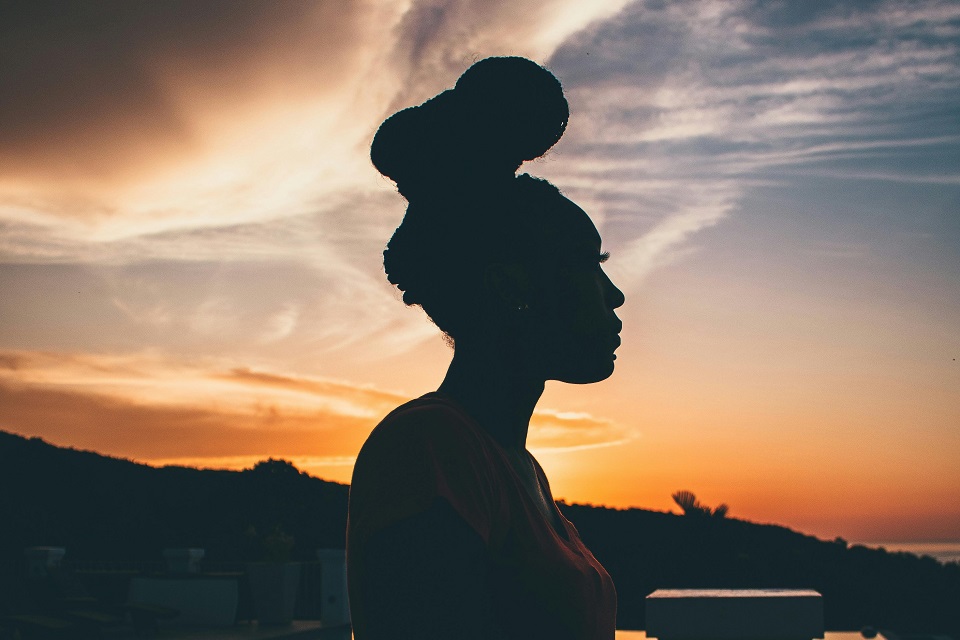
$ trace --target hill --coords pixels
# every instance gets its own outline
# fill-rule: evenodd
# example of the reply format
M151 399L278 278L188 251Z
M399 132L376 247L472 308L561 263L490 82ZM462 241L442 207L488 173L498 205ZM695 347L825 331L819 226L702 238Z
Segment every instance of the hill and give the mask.
M293 558L312 559L316 548L344 546L348 486L309 477L285 461L266 461L245 472L214 471L172 467L155 468L93 453L55 447L40 440L0 432L0 517L0 561L16 560L27 545L65 545L72 560L102 559L157 560L164 547L196 546L206 548L209 561L256 560L264 555L263 537L278 527L295 539ZM619 598L619 625L623 628L644 628L643 597L657 588L725 587L729 588L792 587L816 589L824 595L827 629L856 629L868 625L905 631L948 633L960 638L960 564L943 565L931 558L848 545L842 540L824 541L778 526L757 524L730 518L693 517L636 509L623 510L560 503L560 507L616 581Z
M619 510L588 506L560 504L563 512L576 526L586 544L610 572L618 589L621 625L625 628L644 628L642 598L657 588L813 588L823 595L827 630L855 630L868 626L918 633L947 633L960 638L960 563L941 564L932 558L851 545L842 540L825 541L775 525L762 525L736 519L681 516L637 509Z
M54 447L37 438L27 439L0 430L0 519L7 524L0 528L0 560L18 559L27 545L66 546L71 560L159 560L164 547L205 547L207 561L262 560L264 537L279 527L295 539L294 558L315 559L316 548L344 548L348 486L311 477L284 461L263 461L253 469L238 472L172 467L156 468L90 452Z

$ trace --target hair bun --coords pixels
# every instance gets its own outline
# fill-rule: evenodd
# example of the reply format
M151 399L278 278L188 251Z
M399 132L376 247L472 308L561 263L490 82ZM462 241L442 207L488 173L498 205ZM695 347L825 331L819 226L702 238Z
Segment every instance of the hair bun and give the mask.
M533 61L519 57L494 57L479 61L466 70L456 83L455 90L467 116L475 126L482 153L502 156L515 170L525 161L540 157L562 137L569 117L569 109L560 83L554 75Z
M394 180L402 194L409 199L417 188L434 180L433 175L445 173L452 156L458 153L455 148L462 137L458 132L459 108L454 105L453 90L447 90L421 105L404 109L394 114L382 123L375 136L371 146L371 160L382 174Z
M395 181L401 193L409 199L420 195L454 188L460 180L479 181L512 177L523 161L538 158L559 140L565 129L569 113L560 83L549 71L532 61L517 57L486 58L470 67L459 79L454 89L445 91L419 106L401 110L383 122L374 139L371 148L371 159L379 171Z

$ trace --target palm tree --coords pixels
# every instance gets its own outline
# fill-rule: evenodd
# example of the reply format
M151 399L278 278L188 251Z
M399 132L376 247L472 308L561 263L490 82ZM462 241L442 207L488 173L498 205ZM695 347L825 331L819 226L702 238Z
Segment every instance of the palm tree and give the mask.
M684 515L688 515L702 514L702 507L696 499L695 495L691 492L687 490L680 490L671 495L674 501L682 510Z
M699 502L694 494L687 490L681 490L672 494L673 501L682 509L684 516L711 516L717 518L724 518L727 514L729 509L726 504L720 504L714 509Z

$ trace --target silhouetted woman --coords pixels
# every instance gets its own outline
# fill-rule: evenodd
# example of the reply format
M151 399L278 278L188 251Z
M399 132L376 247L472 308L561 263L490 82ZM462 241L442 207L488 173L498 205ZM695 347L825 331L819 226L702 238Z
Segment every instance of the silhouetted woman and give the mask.
M405 304L421 306L454 345L453 360L439 389L395 409L374 429L358 456L352 482L348 531L348 569L351 612L356 640L435 639L611 640L615 635L616 594L611 579L558 510L541 467L525 448L529 421L547 380L591 384L612 374L621 325L614 311L625 299L601 269L600 236L588 216L547 181L515 173L523 161L540 157L562 136L569 112L560 84L550 72L523 58L488 58L467 69L454 88L385 120L372 143L371 157L378 170L395 181L410 206L383 254L387 277L402 291Z

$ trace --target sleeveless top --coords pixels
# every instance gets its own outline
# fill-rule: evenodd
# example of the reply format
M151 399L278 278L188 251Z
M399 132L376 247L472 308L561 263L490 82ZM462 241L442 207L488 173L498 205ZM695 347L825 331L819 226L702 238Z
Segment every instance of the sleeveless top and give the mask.
M491 562L491 593L497 619L508 638L568 640L613 640L616 620L616 592L610 576L582 542L575 527L556 508L542 469L535 463L538 478L563 530L559 533L534 502L500 445L453 401L435 392L398 407L374 429L358 455L350 491L347 536L348 587L355 632L361 637L364 617L361 584L365 545L375 531L428 509L438 497L447 501L459 515L483 540Z

